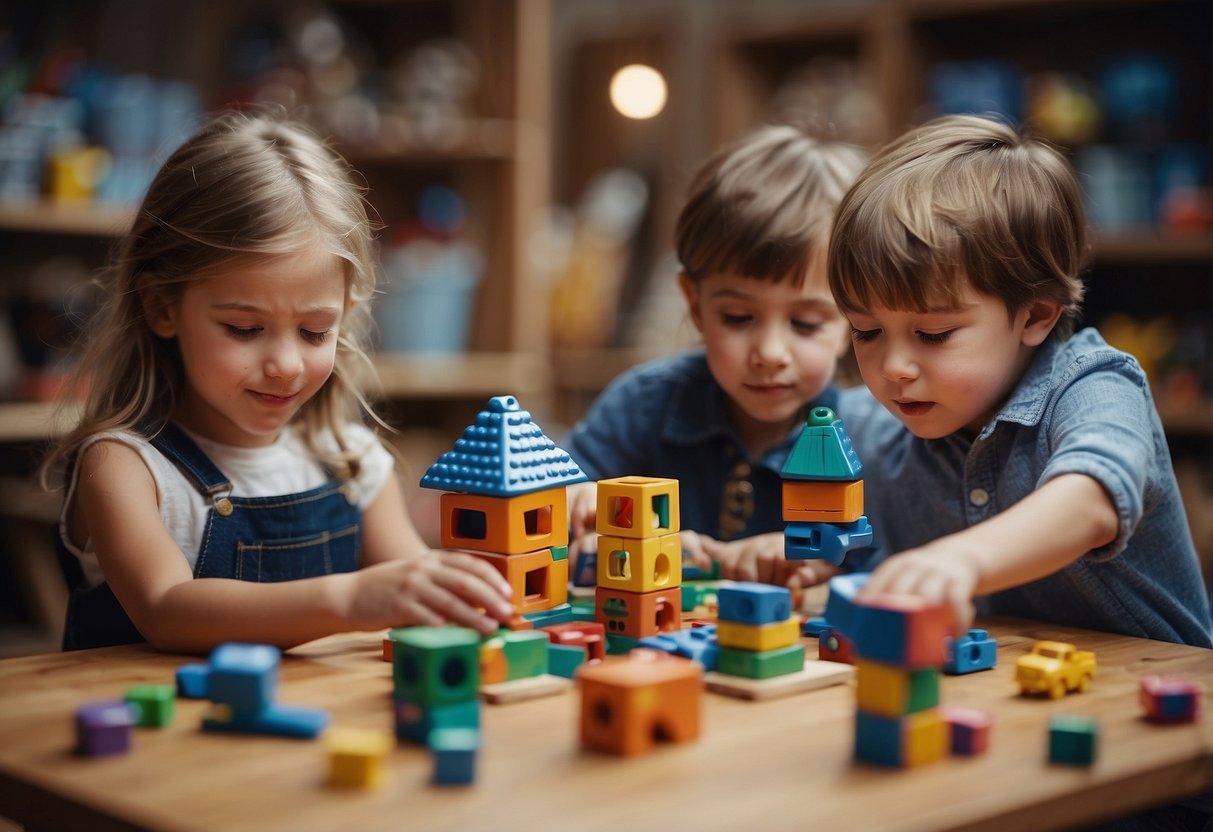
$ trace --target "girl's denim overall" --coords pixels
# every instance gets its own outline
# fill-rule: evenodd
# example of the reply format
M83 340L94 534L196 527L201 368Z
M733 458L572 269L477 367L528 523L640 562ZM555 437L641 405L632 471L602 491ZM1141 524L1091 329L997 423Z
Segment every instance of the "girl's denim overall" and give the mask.
M361 539L361 510L351 502L349 486L337 479L308 491L277 497L231 497L231 483L185 433L170 423L150 443L174 463L212 503L194 570L195 578L224 578L260 582L287 581L358 569ZM58 536L60 560L72 591L66 619L63 648L69 650L140 642L144 640L105 582L89 590L82 589L83 573L76 558L69 553Z

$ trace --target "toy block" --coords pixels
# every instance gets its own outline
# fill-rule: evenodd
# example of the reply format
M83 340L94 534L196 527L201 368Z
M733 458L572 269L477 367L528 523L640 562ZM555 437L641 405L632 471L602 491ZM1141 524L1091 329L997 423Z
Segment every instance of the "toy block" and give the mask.
M436 785L471 785L475 779L475 766L477 754L480 744L480 735L478 731L458 728L442 728L432 732L428 744L432 752L434 765L432 782Z
M691 560L685 550L682 554L682 576L684 581L695 580L703 580L714 581L720 579L720 563L716 561L712 562L709 568L703 569L695 565Z
M819 634L819 646L818 659L823 660L854 665L856 660L852 642L844 635L834 628L828 628Z
M940 689L939 674L935 668L910 669L868 661L861 660L857 662L856 701L859 710L876 715L890 717L901 717L924 710L936 708L940 703Z
M641 639L627 636L607 634L606 639L606 651L608 655L620 655L629 653L637 647L640 640Z
M605 659L606 650L605 639L605 626L600 622L570 622L547 626L542 629L552 643L564 646L573 646L581 649L588 661L600 661Z
M793 616L784 621L761 625L744 624L735 621L719 620L717 628L717 638L720 646L759 652L771 651L787 647L800 642L800 626L798 618Z
M719 647L715 623L707 626L679 630L639 639L638 647L659 650L695 661L702 665L707 672L715 670Z
M1078 765L1089 765L1093 763L1097 754L1098 723L1095 719L1085 716L1054 713L1050 716L1049 727L1049 751L1048 758L1051 763Z
M208 677L208 695L213 702L223 705L234 719L257 716L271 706L275 700L281 652L278 648L266 645L227 643L219 646L210 655Z
M608 635L625 636L636 639L664 632L681 629L681 588L677 586L667 589L644 593L636 593L599 586L596 591L597 620L603 623Z
M754 679L715 672L705 674L705 685L709 691L753 701L761 701L805 692L834 685L848 683L854 678L855 670L853 666L825 661L806 662L800 671L763 679Z
M1202 715L1204 688L1198 683L1180 678L1150 674L1142 677L1139 683L1139 700L1145 711L1147 720L1157 723L1193 723L1199 721Z
M983 753L988 749L992 718L988 712L973 708L949 705L939 707L939 714L949 727L951 754L958 756L975 756Z
M429 468L419 483L422 487L445 491L500 497L507 497L584 482L588 479L568 453L555 445L533 421L529 412L521 409L515 397L504 395L491 398L485 410L480 411L474 423L466 428L452 450L444 453Z
M679 532L643 538L631 538L603 535L598 536L597 585L634 592L649 592L682 584L681 540Z
M786 621L792 614L791 595L787 588L752 582L740 582L718 588L718 618L723 621L732 621L756 625L761 625Z
M952 630L952 609L945 604L937 604L915 596L883 594L866 602L860 609L853 633L848 634L859 658L912 668L929 667L941 667L944 663L944 639Z
M411 627L392 629L393 650L393 696L398 700L411 702L428 708L475 700L479 682L479 652L481 637L475 630L457 627Z
M493 565L511 586L514 606L522 614L547 610L567 603L568 583L568 560L554 560L549 549L543 549L538 551L507 555L494 552L473 551L468 553Z
M426 708L416 703L397 700L393 702L393 711L396 739L419 744L426 744L431 731L441 728L468 728L476 730L480 728L481 705L478 697L467 701L451 704Z
M853 523L863 516L864 506L863 480L845 482L827 482L792 480L783 480L782 485L782 518L789 522L814 522Z
M554 546L550 547L551 551L551 556L554 561L561 560L568 561L568 544L564 545Z
M136 685L127 689L124 696L125 701L133 707L137 716L136 724L140 727L165 727L172 721L176 691L174 686L164 685Z
M557 676L568 679L573 678L578 668L587 662L587 653L584 647L553 642L548 645L548 663L551 674Z
M546 673L536 676L532 676L484 686L480 690L480 698L491 704L504 704L555 695L565 692L572 684L570 679L550 673Z
M854 755L856 760L890 767L912 767L939 760L948 753L950 739L947 725L940 716L936 708L900 718L885 717L859 710L856 714Z
M718 652L716 669L718 673L755 679L765 679L797 672L803 669L805 664L804 656L805 652L803 644L798 643L788 647L764 652L756 652L721 646Z
M802 634L807 637L816 637L826 630L831 628L828 621L824 616L814 616L806 619L802 627Z
M597 584L598 552L596 546L579 551L577 564L572 577L574 587L592 587Z
M829 591L824 616L831 626L841 634L851 639L858 611L854 598L858 592L866 583L869 577L869 573L851 573L832 577L828 584Z
M616 662L587 665L579 671L576 678L581 691L580 732L582 742L587 748L628 756L638 755L650 751L658 739L679 743L693 741L699 737L702 676L702 667L688 660L649 651L638 651L630 657Z
M502 648L507 664L507 681L541 675L548 673L547 658L547 648L550 640L547 634L539 630L528 631L504 631L500 635L503 644Z
M496 552L502 554L521 554L541 549L561 548L568 546L568 528L564 519L567 515L567 495L564 486L511 497L496 497L459 493L443 493L440 498L441 526L441 542L444 547Z
M863 468L843 423L829 407L815 407L810 410L805 425L793 446L781 471L781 476L786 479L809 480L857 480L861 476Z
M718 605L718 582L699 582L689 583L683 582L682 587L682 612L692 612L701 606L710 607Z
M382 784L384 773L383 763L393 744L390 734L379 730L350 728L341 728L330 731L326 739L330 763L328 785L336 787L355 788L375 788Z
M640 538L677 533L680 529L680 511L678 481L674 479L628 476L601 480L597 484L597 506L596 529L599 534L617 537Z
M480 646L479 653L479 663L480 683L481 687L506 681L508 677L508 664L503 647L504 643L503 639L496 637L484 641Z
M137 717L131 705L124 701L103 701L90 703L80 706L75 713L76 741L75 752L81 756L96 757L122 754L130 751L132 730Z
M961 675L993 668L997 661L997 645L985 629L970 629L965 635L955 640L951 636L945 637L945 662L943 666L943 672L949 675Z
M208 689L209 665L204 663L191 663L177 668L175 676L177 695L182 698L197 699L208 699Z
M785 559L792 560L822 559L839 566L849 551L871 546L874 538L873 530L866 516L861 516L852 523L795 522L787 523L784 530L785 550Z
M381 654L381 659L385 662L391 663L393 652L392 645L393 643L390 637L390 630L382 637Z
M534 623L523 615L516 612L511 618L507 620L503 626L507 629L512 630L527 630L534 629Z

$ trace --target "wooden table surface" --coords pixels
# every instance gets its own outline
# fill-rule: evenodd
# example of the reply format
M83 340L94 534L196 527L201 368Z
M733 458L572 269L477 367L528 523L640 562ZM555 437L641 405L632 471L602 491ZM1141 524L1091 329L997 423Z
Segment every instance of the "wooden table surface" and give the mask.
M135 683L173 683L175 668L196 659L131 647L38 656L0 661L0 814L36 829L360 830L453 829L472 831L568 827L579 831L632 829L831 830L1049 829L1094 821L1213 787L1213 721L1161 727L1145 722L1137 698L1138 678L1147 673L1179 674L1202 682L1213 695L1213 651L1018 621L982 621L999 643L999 665L990 671L943 680L943 702L984 708L995 715L990 750L980 758L951 758L914 770L888 770L851 762L855 694L849 684L770 701L747 702L705 692L701 738L693 744L660 746L647 756L625 760L579 748L576 690L529 702L484 706L476 783L469 787L433 787L431 754L423 748L399 744L387 759L386 783L375 791L326 788L328 758L323 742L203 733L198 726L207 702L177 700L174 721L167 729L137 729L131 754L94 760L73 756L73 710L86 701L117 697ZM349 634L326 638L288 652L280 670L279 703L327 708L334 726L390 728L391 666L380 659L380 634ZM1096 651L1100 670L1090 691L1058 701L1020 697L1012 680L1015 662L1038 639L1060 639ZM1048 717L1057 712L1091 715L1100 720L1099 757L1091 767L1052 765L1046 761Z

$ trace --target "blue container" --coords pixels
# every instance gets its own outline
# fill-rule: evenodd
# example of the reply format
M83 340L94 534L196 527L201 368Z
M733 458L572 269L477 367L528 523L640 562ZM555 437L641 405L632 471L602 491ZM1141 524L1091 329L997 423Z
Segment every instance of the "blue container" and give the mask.
M447 243L429 239L418 239L388 253L384 260L385 293L375 299L375 317L377 322L379 349L389 352L457 352L467 349L476 289L481 279L482 259L474 247L464 242Z

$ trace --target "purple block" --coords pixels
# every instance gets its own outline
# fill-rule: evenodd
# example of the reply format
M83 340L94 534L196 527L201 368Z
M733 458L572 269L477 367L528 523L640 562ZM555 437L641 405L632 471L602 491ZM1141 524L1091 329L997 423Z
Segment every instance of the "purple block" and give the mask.
M136 720L135 709L123 700L90 703L79 707L76 712L77 745L76 752L83 756L105 756L125 753L130 750L132 728Z

